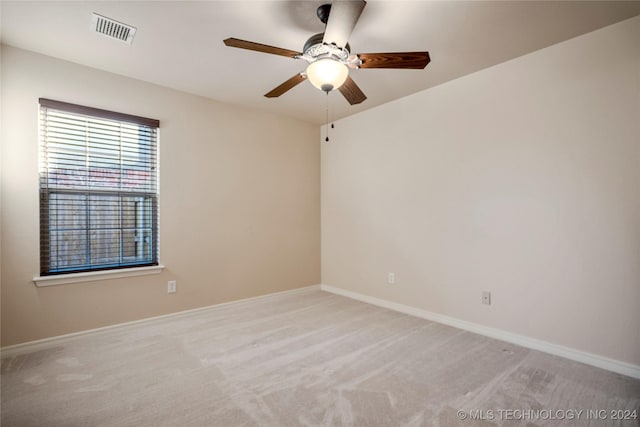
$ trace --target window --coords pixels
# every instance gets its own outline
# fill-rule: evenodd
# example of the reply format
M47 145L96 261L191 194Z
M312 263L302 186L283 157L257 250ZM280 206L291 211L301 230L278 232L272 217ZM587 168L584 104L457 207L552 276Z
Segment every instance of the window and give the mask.
M40 242L41 276L158 265L158 192L157 143L159 121L45 99L40 99L41 120L40 207Z

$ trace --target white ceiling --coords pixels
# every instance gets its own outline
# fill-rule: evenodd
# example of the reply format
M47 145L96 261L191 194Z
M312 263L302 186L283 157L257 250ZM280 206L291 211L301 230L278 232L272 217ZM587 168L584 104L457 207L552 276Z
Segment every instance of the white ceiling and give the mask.
M222 39L233 37L299 51L308 37L323 30L323 25L315 16L316 7L329 0L287 1L160 1L152 2L4 1L0 3L2 43L37 52L221 101L286 115L317 124L325 122L326 96L305 81L277 99L267 99L262 95L305 68L306 62L285 57L227 47L223 44ZM368 97L364 103L351 107L337 91L329 96L331 116L336 119L373 107L640 14L640 1L387 1L369 0L350 39L353 53L429 50L432 60L425 70L353 70L350 74ZM131 46L90 32L90 23L92 11L138 28Z

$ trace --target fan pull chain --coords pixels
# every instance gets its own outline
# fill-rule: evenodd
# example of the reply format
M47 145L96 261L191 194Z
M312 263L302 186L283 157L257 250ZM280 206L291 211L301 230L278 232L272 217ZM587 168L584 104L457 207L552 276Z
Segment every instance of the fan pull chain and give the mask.
M326 114L327 132L325 142L329 142L329 124L330 120L329 119L329 93L327 90L326 95L327 95L326 102ZM330 128L333 129L334 128L334 124L332 120L331 119L331 123Z

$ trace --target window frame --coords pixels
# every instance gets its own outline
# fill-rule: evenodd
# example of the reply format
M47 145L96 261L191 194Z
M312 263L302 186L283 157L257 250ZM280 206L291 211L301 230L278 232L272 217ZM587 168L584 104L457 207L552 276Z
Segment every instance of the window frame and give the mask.
M154 172L154 185L152 191L132 191L112 190L110 195L115 196L121 213L125 197L148 197L153 207L150 214L151 228L151 249L149 262L139 262L125 263L122 259L113 265L104 264L95 267L89 262L83 266L68 270L60 268L53 272L49 266L51 259L51 250L50 243L51 225L48 219L50 212L49 197L54 194L71 194L76 190L70 189L51 189L48 185L49 175L45 185L42 181L43 168L48 173L48 165L41 165L39 169L40 178L38 187L40 196L39 214L40 230L40 274L32 279L37 286L45 286L142 275L160 273L164 267L160 262L159 214L159 130L160 124L158 120L43 98L39 98L39 111L43 108L105 120L128 123L153 128L154 138L151 153L154 157L152 165ZM100 190L88 187L78 192L85 195L88 203L91 196L96 197L105 196ZM44 141L43 128L39 134L39 150L41 157L48 141ZM46 125L45 118L39 117L40 126ZM119 237L123 231L123 224L119 224ZM125 242L120 238L120 246ZM92 243L88 240L87 245Z

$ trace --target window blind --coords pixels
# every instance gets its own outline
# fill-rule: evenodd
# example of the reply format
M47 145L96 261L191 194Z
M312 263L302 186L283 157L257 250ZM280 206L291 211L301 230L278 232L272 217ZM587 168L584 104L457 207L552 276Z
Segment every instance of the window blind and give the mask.
M158 182L157 147L159 121L151 119L40 98L40 240L41 275L45 275L158 265L159 248L158 229Z

